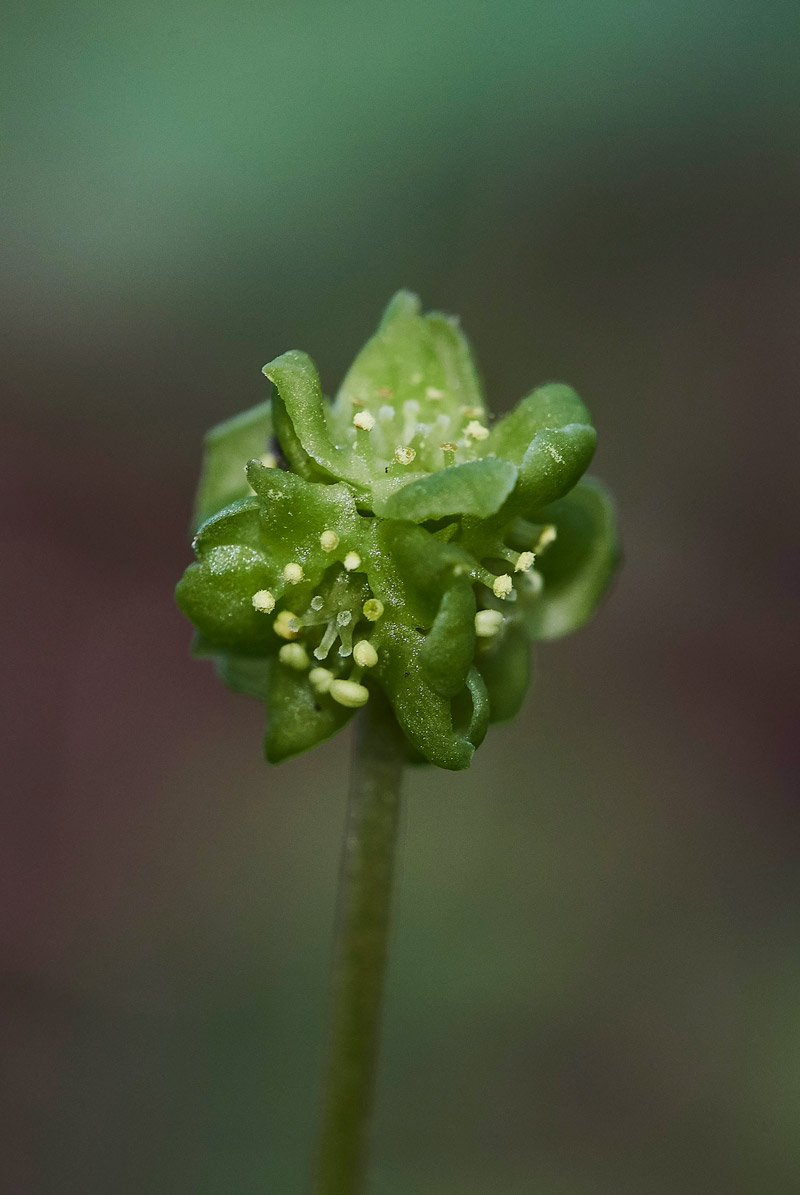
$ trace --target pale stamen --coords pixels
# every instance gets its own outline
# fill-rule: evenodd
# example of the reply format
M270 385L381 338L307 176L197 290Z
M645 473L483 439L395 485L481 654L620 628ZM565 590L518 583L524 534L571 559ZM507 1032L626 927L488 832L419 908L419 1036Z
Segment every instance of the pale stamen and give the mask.
M259 612L264 613L271 613L275 606L275 599L272 593L268 590L262 589L253 594L251 601L254 609Z

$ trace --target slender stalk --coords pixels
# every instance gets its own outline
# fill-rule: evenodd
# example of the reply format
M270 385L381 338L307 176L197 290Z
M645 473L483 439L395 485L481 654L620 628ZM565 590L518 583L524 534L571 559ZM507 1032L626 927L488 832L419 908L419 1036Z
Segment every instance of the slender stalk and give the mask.
M382 695L374 692L358 720L343 854L339 885L329 1049L315 1195L360 1195L364 1188L368 1134L372 1107L379 1039L383 981L385 973L404 748L403 740L391 710Z

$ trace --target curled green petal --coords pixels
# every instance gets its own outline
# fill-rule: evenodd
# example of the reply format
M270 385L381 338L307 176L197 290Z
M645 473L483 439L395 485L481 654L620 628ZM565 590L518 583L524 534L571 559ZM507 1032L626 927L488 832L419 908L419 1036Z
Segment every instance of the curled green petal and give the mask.
M464 577L457 581L445 592L437 615L420 651L420 661L427 680L435 690L445 696L455 696L465 684L475 651L475 596L469 580Z
M269 402L264 402L212 428L205 436L203 462L196 498L193 520L194 528L199 527L205 520L233 502L246 497L251 491L245 475L245 465L254 457L265 459L265 463L275 463L271 456L272 419Z
M260 537L265 551L278 562L283 577L275 596L289 591L286 587L287 570L299 570L298 578L316 585L325 571L336 562L344 562L350 553L366 554L370 522L357 514L352 490L344 484L321 485L308 482L289 472L266 468L259 461L250 461L247 472L250 483L261 501L259 517ZM299 582L290 578L289 586Z
M593 615L607 588L620 557L613 504L605 488L594 477L582 480L566 497L542 509L537 516L538 521L556 526L557 538L541 555L536 567L543 577L542 592L531 600L520 602L527 632L532 638L546 640L560 637L583 626Z
M252 496L241 499L218 511L203 523L195 535L192 546L198 555L213 547L229 544L244 544L257 548L261 545L260 503L258 497ZM246 481L246 474L243 468L243 475Z
M275 435L281 450L292 471L309 482L327 482L331 480L330 473L320 467L306 451L299 438L280 394L276 390L271 401L272 416Z
M391 567L391 574L383 583L387 589L387 597L399 603L410 619L429 629L437 615L442 597L458 578L466 577L472 569L473 559L458 545L442 541L420 526L396 520L383 520L378 523L376 540L377 552Z
M529 444L541 430L563 428L572 424L590 425L591 421L588 410L572 388L562 383L550 383L538 388L519 402L515 408L494 426L486 445L498 455L520 464Z
M253 595L260 591L270 591L276 582L275 571L263 554L248 546L230 544L209 549L201 561L188 567L176 588L176 599L180 607L212 647L244 655L260 655L270 650L275 642L271 620L253 607Z
M466 736L475 748L481 745L487 731L490 719L490 704L488 691L481 673L476 667L472 666L467 674L466 685L472 704L472 711Z
M386 627L380 638L380 680L403 730L415 749L431 763L449 770L460 770L469 766L474 752L474 745L465 734L458 734L453 727L451 700L437 692L426 680L422 671L409 651L408 643L397 629Z
M267 698L269 683L269 674L271 662L268 657L245 657L233 655L229 653L221 653L215 657L215 669L218 676L231 690L264 702Z
M470 408L469 418L481 419L486 415L481 384L469 344L461 329L459 320L455 317L432 311L425 317L431 339L444 375L445 396L450 399L446 408L462 414L464 406Z
M303 352L290 350L263 367L263 372L276 387L299 444L307 455L328 478L345 480L357 485L364 485L368 480L368 472L365 464L348 449L337 447L331 438L326 412L326 402L322 393L318 373L311 358Z
M525 632L517 626L509 626L500 634L481 644L476 654L476 664L485 682L489 697L491 722L507 721L515 717L521 708L528 688L531 672L531 648Z
M469 346L456 318L436 313L422 314L418 297L407 291L399 291L389 303L377 331L360 352L343 381L333 406L332 422L338 442L352 436L351 423L355 412L366 412L377 421L377 437L384 459L391 462L395 449L406 450L413 439L416 468L429 471L443 468L442 444L458 439L470 420L484 421L485 411L481 388Z
M328 696L315 693L310 685L307 673L293 670L276 661L271 664L267 702L268 722L265 740L265 754L268 761L275 764L312 748L329 738L343 727L356 711L337 703Z
M513 489L517 478L517 467L508 460L487 457L453 466L410 482L392 493L383 501L375 501L375 512L387 518L407 520L416 523L458 515L486 518L498 511Z
M597 436L594 427L581 424L572 424L557 430L548 429L538 432L524 454L519 470L519 481L506 509L510 513L528 516L538 508L563 496L576 484L590 463L596 447Z

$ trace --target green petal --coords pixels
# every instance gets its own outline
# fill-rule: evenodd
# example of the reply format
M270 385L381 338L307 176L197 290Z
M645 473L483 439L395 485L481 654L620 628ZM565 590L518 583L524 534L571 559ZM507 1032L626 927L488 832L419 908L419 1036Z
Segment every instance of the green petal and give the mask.
M245 465L251 458L260 457L269 450L273 428L269 402L265 402L212 428L204 438L203 464L195 502L193 525L195 529L208 518L231 503L250 494L250 488L245 475Z
M270 659L265 657L243 657L224 653L218 655L215 660L215 670L220 679L233 691L263 701L267 700L270 665Z
M294 612L302 614L325 574L352 551L366 557L371 543L371 521L358 515L350 488L342 484L323 485L306 482L292 473L267 467L255 460L249 463L247 475L257 494L229 506L202 525L193 542L200 562L188 568L176 591L178 603L214 650L224 649L237 654L258 655L275 649L280 644L273 630L274 617L253 608L252 597L258 590L269 590L276 607L284 600ZM321 537L325 531L334 532L339 541L329 550L323 549ZM287 566L301 570L297 581Z
M465 685L475 650L475 596L468 578L462 578L446 590L432 627L426 636L420 652L420 662L428 682L439 693L445 696L455 696Z
M321 468L306 452L298 437L280 394L276 390L271 401L273 422L276 437L284 456L290 467L294 472L309 482L327 482L331 480L330 474Z
M520 602L520 611L524 614L526 630L531 637L544 640L557 638L581 627L591 618L607 588L620 557L614 509L607 491L595 478L581 481L566 497L538 511L537 522L553 523L557 530L557 539L541 553L536 565L544 580L543 592L528 601Z
M418 659L424 636L415 632L413 627L401 625L397 620L382 621L372 639L378 652L379 662L375 670L376 676L388 697L401 727L415 749L429 762L449 770L460 770L469 766L475 747L467 736L454 730L450 699L437 692L428 681Z
M265 741L265 752L268 762L275 764L312 748L330 737L343 727L355 711L343 706L324 696L320 697L312 691L306 672L298 672L275 661L270 668L269 690L267 700L268 720Z
M198 555L213 547L230 544L243 544L257 548L261 547L260 500L252 494L247 498L240 499L214 514L201 525L193 539L192 546ZM246 481L246 473L243 469L243 475Z
M458 318L438 312L430 312L424 318L443 378L444 400L427 400L426 407L434 416L443 410L459 414L462 406L485 409L482 386L469 343L461 329ZM484 418L476 413L469 418Z
M390 301L376 333L359 353L344 380L334 403L333 421L338 439L352 434L351 423L354 410L366 410L380 421L382 434L389 445L389 458L395 446L409 442L405 431L410 423L434 424L438 416L449 416L451 428L418 448L418 464L425 470L439 469L442 464L440 441L457 438L457 428L466 421L461 409L472 410L471 418L484 419L484 406L480 383L468 343L455 318L438 313L421 314L419 298L407 291L401 291ZM388 406L394 409L394 417L387 422L379 413ZM413 417L403 407L408 403L415 404Z
M518 514L528 517L538 508L563 496L577 483L590 463L595 450L597 437L593 427L581 424L572 424L557 430L544 430L537 433L524 455L519 471L519 481L502 514Z
M179 606L205 639L217 649L229 650L237 654L262 655L274 647L276 638L272 630L273 619L255 610L252 604L252 595L262 589L273 589L276 580L274 568L260 551L245 545L229 544L210 548L199 563L191 564L186 570L176 589L176 599Z
M476 656L476 664L485 682L489 697L491 722L505 721L515 717L521 708L529 685L531 648L525 633L520 627L509 626L501 634L479 646Z
M315 365L308 355L296 350L290 350L266 365L262 372L275 384L297 440L287 439L285 450L295 453L298 445L325 475L332 480L342 479L363 486L369 480L366 465L349 449L337 447L332 441L326 414L326 404ZM285 438L286 430L285 424L282 430Z
M345 484L310 484L292 473L266 468L255 460L248 464L248 478L261 503L259 519L262 549L278 562L280 575L272 592L276 598L291 595L293 587L283 580L283 568L288 564L300 564L305 582L313 586L319 583L325 571L337 562L343 562L348 553L354 551L365 557L369 546L370 521L357 513L352 492ZM333 531L339 539L336 547L327 551L322 547L321 536L326 531Z
M384 500L374 501L375 513L388 518L408 520L417 523L457 515L485 518L498 511L514 487L517 477L517 467L508 460L487 457L449 467L413 481L394 491Z
M466 736L475 748L480 746L487 732L490 718L490 704L488 691L483 678L478 669L473 666L469 671L466 682L472 705L472 712Z
M217 656L217 649L196 630L193 635L190 651L192 658L199 659L209 659Z
M498 455L520 464L532 440L541 430L563 428L571 424L592 425L588 410L572 388L562 383L550 383L538 388L519 402L515 408L494 426L486 446Z
M411 523L383 519L377 523L377 561L382 559L392 566L383 576L376 572L374 581L370 574L370 583L388 604L393 601L401 607L398 611L423 628L429 628L437 615L443 595L460 578L466 579L472 567L472 558L459 546L439 540L427 530Z

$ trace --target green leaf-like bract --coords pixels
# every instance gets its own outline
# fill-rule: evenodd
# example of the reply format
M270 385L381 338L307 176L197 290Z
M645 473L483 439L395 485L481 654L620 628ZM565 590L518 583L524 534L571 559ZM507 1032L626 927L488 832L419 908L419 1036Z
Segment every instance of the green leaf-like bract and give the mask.
M437 313L422 314L417 296L401 291L388 307L376 333L357 356L332 404L323 396L316 367L304 352L288 351L263 368L276 389L272 399L209 432L196 507L195 561L177 587L177 601L197 629L196 654L214 656L218 674L233 690L267 701L266 755L274 764L314 746L341 729L376 685L383 689L408 740L410 757L455 770L467 767L490 722L511 719L522 705L530 678L530 640L556 638L586 623L602 598L619 556L613 509L601 484L583 477L597 441L588 411L572 389L556 382L537 388L490 429L478 373L457 320Z
M269 451L272 432L271 403L265 402L211 429L205 438L203 468L196 498L193 522L195 529L225 506L248 495L250 491L242 466L243 461L260 457Z

